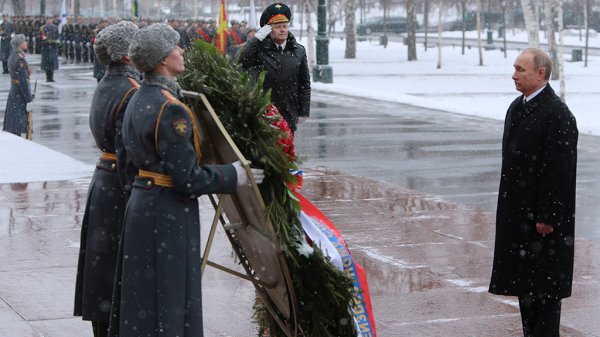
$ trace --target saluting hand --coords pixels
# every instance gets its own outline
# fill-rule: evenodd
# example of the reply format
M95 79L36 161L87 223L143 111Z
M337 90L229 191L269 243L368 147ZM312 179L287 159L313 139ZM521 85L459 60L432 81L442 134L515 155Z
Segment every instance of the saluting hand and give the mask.
M266 25L262 27L256 32L254 36L260 41L262 41L272 32L272 28L271 25L266 24Z

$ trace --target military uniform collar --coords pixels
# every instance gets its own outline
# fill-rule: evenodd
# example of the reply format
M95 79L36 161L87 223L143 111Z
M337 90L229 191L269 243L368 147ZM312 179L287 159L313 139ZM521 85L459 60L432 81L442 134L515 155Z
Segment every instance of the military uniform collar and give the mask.
M132 65L126 64L119 62L115 62L117 63L110 64L107 69L107 74L110 76L125 76L133 78L139 81L141 79L141 75Z
M174 80L172 80L162 75L152 72L146 72L144 75L143 83L147 85L156 85L161 87L167 90L177 97L181 97L181 88L179 84Z

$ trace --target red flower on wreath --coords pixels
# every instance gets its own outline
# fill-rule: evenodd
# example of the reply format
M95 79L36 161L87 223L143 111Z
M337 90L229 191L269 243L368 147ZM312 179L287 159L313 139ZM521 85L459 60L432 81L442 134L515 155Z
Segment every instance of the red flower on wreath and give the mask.
M289 125L281 115L277 108L272 104L267 107L267 110L265 116L270 119L272 125L277 128L281 130L283 133L281 137L278 141L278 145L282 148L283 152L287 154L290 162L294 163L296 159L294 141L294 137L291 129ZM295 191L297 187L299 190L302 186L303 180L302 171L296 170L290 173L294 175L296 179L296 183L294 187L294 185L290 184L290 188Z
M283 133L282 137L278 140L278 144L282 147L283 151L288 155L291 162L294 162L296 159L293 134L288 124L275 106L272 104L267 106L267 110L265 115L271 119L271 124L281 130Z

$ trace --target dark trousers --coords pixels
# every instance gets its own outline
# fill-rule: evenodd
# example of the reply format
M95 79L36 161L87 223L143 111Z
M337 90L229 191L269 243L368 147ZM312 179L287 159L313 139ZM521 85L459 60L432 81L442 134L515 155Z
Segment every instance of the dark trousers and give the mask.
M94 335L94 337L107 337L108 335L108 328L109 324L108 322L96 321L91 321Z
M54 82L53 78L54 72L53 70L46 70L46 81L49 82Z
M561 299L539 299L528 297L523 297L519 296L519 304L523 327L524 337L559 337L561 308Z
M3 73L9 73L8 66L8 61L2 61Z

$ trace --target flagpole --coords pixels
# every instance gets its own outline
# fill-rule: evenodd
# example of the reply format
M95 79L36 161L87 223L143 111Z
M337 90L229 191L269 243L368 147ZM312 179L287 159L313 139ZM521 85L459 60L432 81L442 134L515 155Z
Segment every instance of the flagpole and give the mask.
M249 10L249 14L248 27L258 27L256 15L256 10L254 2L254 0L250 0Z
M67 22L68 13L66 9L66 0L62 0L61 9L61 13L59 26L58 27L59 33L61 33L63 27Z

